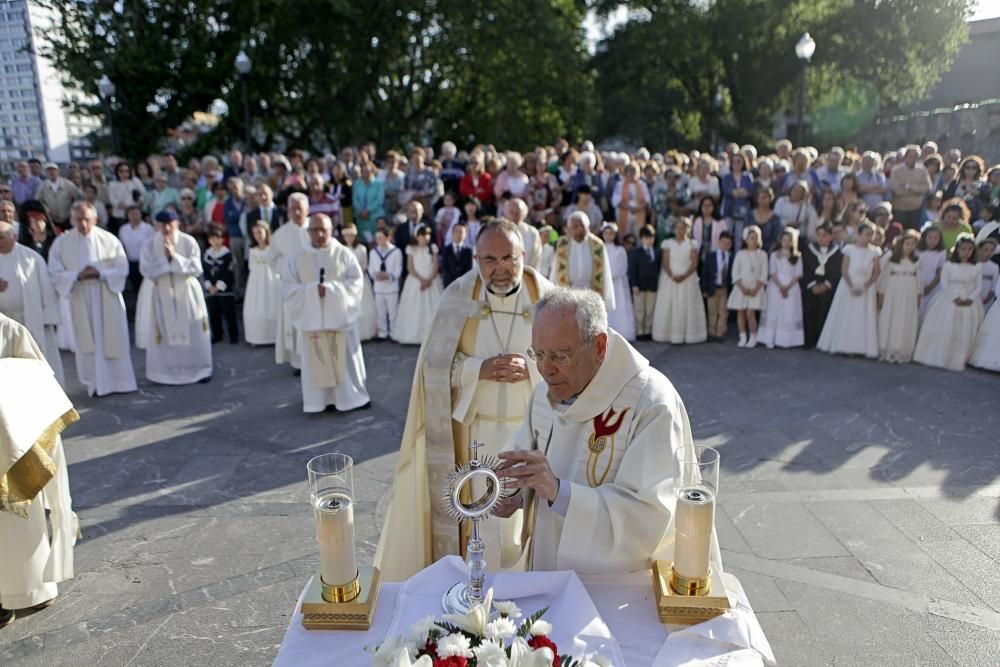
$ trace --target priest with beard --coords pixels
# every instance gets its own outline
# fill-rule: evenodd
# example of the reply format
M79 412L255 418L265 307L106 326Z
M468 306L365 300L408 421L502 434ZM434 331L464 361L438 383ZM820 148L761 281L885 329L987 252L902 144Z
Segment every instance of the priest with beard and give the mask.
M60 235L52 245L49 255L49 270L56 293L69 301L71 326L76 346L75 350L77 374L91 396L138 391L130 353L130 341L122 292L128 276L129 266L123 246L114 235L98 227L96 210L90 202L80 201L73 205L71 218L74 229Z
M835 291L840 280L843 258L842 253L833 239L832 229L824 224L816 229L816 242L810 242L802 253L803 269L802 279L804 340L806 348L815 348L831 307Z
M523 423L503 453L500 475L511 478L518 493L500 505L500 517L523 511L523 553L530 570L569 570L589 574L618 574L650 569L653 560L673 558L675 498L674 457L681 448L692 445L692 434L685 406L671 382L621 336L609 328L603 300L590 289L556 289L541 299L536 307L529 356L544 380L535 389ZM712 551L715 567L722 568L716 539Z
M179 217L171 210L163 210L155 216L162 229L143 245L140 258L140 271L144 279L152 282L151 307L149 329L151 335L146 348L146 377L153 382L170 385L181 385L209 381L212 374L212 351L205 299L199 279L202 273L201 252L197 241L191 236L179 231Z
M307 230L311 244L288 261L282 275L283 291L298 339L297 344L302 363L301 382L304 412L311 413L336 410L342 412L371 407L366 387L366 372L358 327L364 288L364 274L354 252L334 239L332 220L326 214L316 214L309 219Z
M16 243L14 228L9 222L0 221L0 313L26 326L40 349L60 384L65 385L63 369L58 344L56 328L60 321L59 305L50 278L47 265L42 256L30 248Z
M608 311L613 311L616 307L612 273L609 256L603 240L589 231L590 221L586 213L577 210L569 216L566 223L567 235L560 237L555 246L555 256L550 277L553 284L559 287L568 287L592 290L603 298Z
M524 417L532 391L542 378L527 358L535 303L552 288L548 281L525 263L524 246L517 225L505 219L496 219L483 225L476 240L477 267L449 285L435 314L431 335L422 347L416 367L394 484L376 558L385 579L400 582L445 555L464 554L468 533L447 516L438 497L448 475L459 465L468 463L468 447L474 440L484 444L480 455L496 455L513 436ZM523 569L519 516L506 523L493 519L480 524L486 546L486 559L491 569Z

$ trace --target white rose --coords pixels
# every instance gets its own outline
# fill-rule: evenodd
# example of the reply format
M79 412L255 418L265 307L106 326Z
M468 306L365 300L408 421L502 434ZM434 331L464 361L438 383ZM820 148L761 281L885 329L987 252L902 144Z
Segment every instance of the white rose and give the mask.
M515 624L510 618L504 618L502 617L487 624L484 635L488 638L498 640L505 640L515 635L517 631Z
M427 641L430 631L435 628L435 620L434 616L427 616L422 618L412 625L409 631L409 638L414 642L421 646Z
M470 658L474 657L471 647L470 640L464 635L455 633L448 635L438 640L437 645L437 653L440 658L453 657L451 656Z
M489 639L485 639L479 646L474 648L473 650L477 663L480 667L508 667L509 663L506 652L503 646L499 643Z
M503 616L513 618L519 618L523 615L520 609L513 601L501 601L493 603L494 608Z
M547 636L552 633L553 628L552 624L544 620L540 619L534 622L528 632L533 636Z

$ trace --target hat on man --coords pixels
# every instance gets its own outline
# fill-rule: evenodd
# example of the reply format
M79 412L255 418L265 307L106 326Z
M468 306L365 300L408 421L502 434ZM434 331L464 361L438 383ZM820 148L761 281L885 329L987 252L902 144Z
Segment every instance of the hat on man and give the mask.
M44 165L44 169L46 170L50 169L54 169L58 170L59 168L57 164L53 162L49 162Z
M165 209L156 214L155 219L156 222L165 223L169 223L175 221L179 219L177 213L169 209Z

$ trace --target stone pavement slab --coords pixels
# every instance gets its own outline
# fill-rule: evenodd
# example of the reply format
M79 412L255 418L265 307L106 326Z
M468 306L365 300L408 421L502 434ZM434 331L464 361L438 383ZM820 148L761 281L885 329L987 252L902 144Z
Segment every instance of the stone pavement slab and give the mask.
M1000 665L1000 613L996 582L1000 571L1000 455L995 445L1000 412L1000 376L977 372L947 373L912 365L893 366L799 350L740 350L733 345L668 346L642 342L637 347L672 380L686 402L696 440L720 448L723 466L717 529L729 570L740 578L782 665ZM288 368L273 365L273 349L221 344L215 346L215 376L207 386L161 387L141 381L139 393L92 400L74 385L72 356L64 355L73 399L83 417L65 436L72 492L85 535L76 548L76 578L62 585L60 598L51 609L21 618L0 633L0 666L267 665L273 660L298 596L318 561L306 496L305 461L335 448L356 457L358 548L362 562L373 557L392 479L417 350L392 344L365 345L372 409L352 414L302 415L298 380ZM134 357L140 376L144 358Z

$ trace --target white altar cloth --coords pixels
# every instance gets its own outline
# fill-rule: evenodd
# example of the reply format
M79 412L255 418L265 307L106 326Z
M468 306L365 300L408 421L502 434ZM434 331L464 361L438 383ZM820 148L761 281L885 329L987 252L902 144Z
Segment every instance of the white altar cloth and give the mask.
M578 575L564 572L505 573L490 576L487 585L494 588L495 600L514 600L527 616L547 605L553 604L545 618L554 625L553 639L564 653L577 653L574 649L586 645L586 652L598 652L622 667L756 667L774 664L773 654L737 578L723 574L734 610L710 621L693 626L662 625L657 619L651 575L648 571L626 575ZM301 624L301 596L274 663L275 667L368 667L372 661L364 647L375 647L386 639L406 632L414 621L428 615L441 616L440 598L446 589L465 576L465 565L458 557L449 557L434 564L403 584L383 582L371 628L367 631L306 631ZM591 604L600 616L582 625L578 621ZM551 596L564 585L567 593L560 601Z

